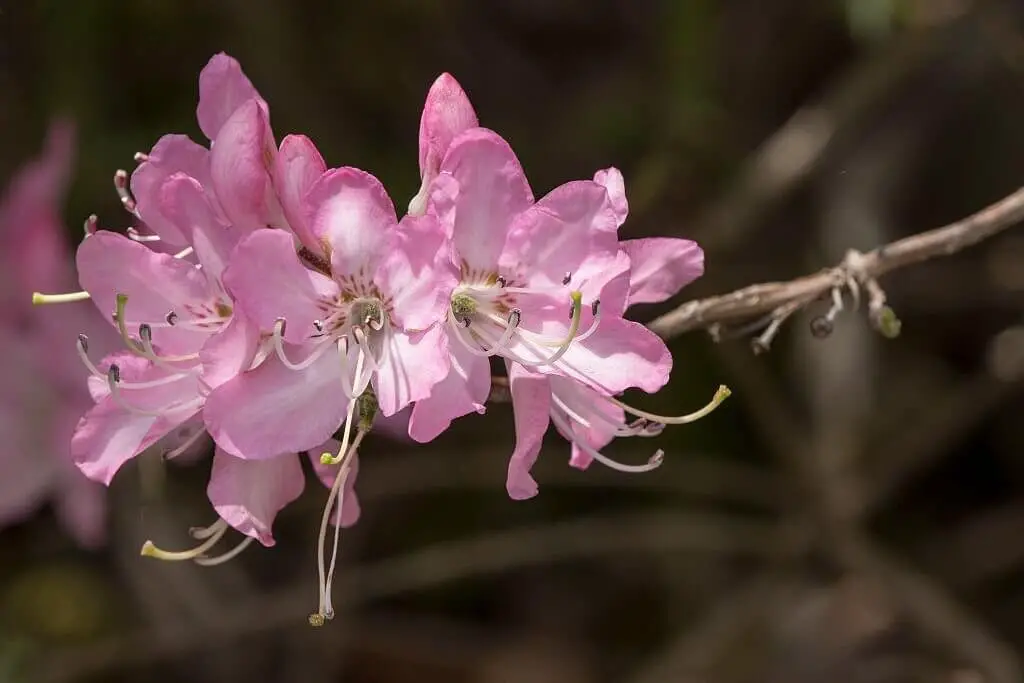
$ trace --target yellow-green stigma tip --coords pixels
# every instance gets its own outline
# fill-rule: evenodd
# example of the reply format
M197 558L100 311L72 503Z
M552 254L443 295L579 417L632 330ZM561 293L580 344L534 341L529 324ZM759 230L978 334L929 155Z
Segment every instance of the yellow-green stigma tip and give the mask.
M42 293L38 292L32 292L32 301L33 305L40 305L45 303L46 298Z
M332 465L337 463L333 454L329 452L323 452L320 457L321 464L326 465Z
M310 626L318 628L324 626L326 620L323 614L317 613L313 613L309 615L308 620Z
M725 385L720 385L716 392L714 397L714 401L719 402L723 401L727 398L732 395L732 391Z
M569 294L574 304L578 306L582 304L582 299L583 293L579 290L574 290Z
M145 541L140 550L140 556L147 557L157 557L159 554L159 552L155 545L150 540Z

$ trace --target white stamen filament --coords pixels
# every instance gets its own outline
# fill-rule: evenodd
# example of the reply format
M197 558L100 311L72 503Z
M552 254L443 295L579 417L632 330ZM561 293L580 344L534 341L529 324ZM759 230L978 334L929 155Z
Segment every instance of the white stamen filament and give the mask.
M283 343L284 343L283 337L285 329L285 319L279 318L275 323L272 335L272 341L275 355L279 358L283 365L289 369L295 371L306 369L312 365L326 352L330 349L332 345L328 343L321 344L305 359L299 362L295 362L289 359L284 349Z
M700 409L690 414L679 416L662 416L637 409L614 397L606 397L612 402L635 416L666 425L688 424L696 421L711 413L727 398L731 395L731 391L724 385L720 385L711 401Z
M351 445L338 461L341 466L332 486L325 506L318 537L318 546L319 602L317 612L309 617L310 624L318 627L335 615L331 598L331 585L335 568L340 534L342 512L344 500L344 486L350 471L350 463L367 431L359 430ZM335 524L334 539L329 567L325 571L324 548L332 507L337 507Z
M190 246L174 254L174 258L178 259L182 259L192 254L194 251L193 247Z
M224 520L217 518L219 519L209 526L205 527L193 527L189 528L188 532L191 537L197 540L201 540L209 538L214 534L221 530L224 526Z
M208 533L204 542L189 550L173 552L163 550L159 548L149 540L144 543L140 551L140 555L167 561L177 561L192 560L203 555L217 543L224 535L228 527L227 522L222 519L219 519L207 529Z
M161 237L155 234L149 235L143 235L134 227L128 227L126 230L127 236L134 241L143 243L150 242L156 242L161 241Z
M223 564L233 559L243 552L255 539L252 537L247 536L232 549L220 555L211 558L203 557L195 557L194 563L201 566L209 567Z
M643 435L644 425L626 425L611 418L600 411L595 409L590 416L614 429L614 436L630 436ZM559 396L557 392L552 392L552 402L572 420L585 428L592 428L592 421L574 409Z
M188 450L192 446L202 437L206 434L205 429L201 429L192 435L183 443L162 455L165 460L170 460L179 456Z
M177 362L194 361L199 359L199 352L189 354L166 356L160 356L153 347L152 338L152 326L147 323L141 323L138 328L145 357L152 361L156 364L167 368L180 371L181 369L171 364Z
M642 473L651 471L661 466L664 460L664 450L658 449L644 465L626 465L610 458L580 439L573 439L572 443L588 454L596 461L612 469L626 473ZM552 420L564 434L569 435L573 434L571 427L559 413L551 413Z

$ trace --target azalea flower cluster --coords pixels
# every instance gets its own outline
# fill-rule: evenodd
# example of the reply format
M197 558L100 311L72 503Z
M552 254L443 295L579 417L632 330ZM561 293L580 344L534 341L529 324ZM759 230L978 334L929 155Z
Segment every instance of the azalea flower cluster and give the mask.
M310 622L320 624L332 616L330 589L339 528L355 523L360 511L354 494L359 446L376 418L389 418L411 406L407 429L412 440L430 442L460 416L484 412L492 386L492 361L504 363L515 416L515 442L508 468L507 491L516 500L535 496L538 487L530 472L550 423L572 444L571 465L585 469L594 460L624 472L650 471L661 463L661 450L642 465L623 465L600 452L615 436L655 436L668 424L688 423L710 412L729 393L722 387L708 406L689 416L664 417L637 410L616 397L631 387L654 393L667 382L672 360L662 340L623 314L634 303L662 301L703 272L703 254L695 242L679 239L618 240L628 210L622 175L611 167L589 179L569 182L536 200L517 157L502 136L481 126L465 92L449 74L440 75L428 93L419 130L420 189L401 217L378 178L356 167L329 168L308 137L289 134L277 143L266 103L232 57L213 56L200 75L197 117L209 147L177 134L162 137L131 174L115 178L124 204L145 226L123 235L91 228L76 254L82 294L36 297L38 302L89 297L112 320L126 349L94 362L85 336L77 344L96 405L81 419L71 443L74 460L89 477L108 484L121 465L185 423L200 423L216 444L208 495L219 520L192 533L200 543L189 551L169 552L146 543L143 555L213 564L230 559L255 539L269 547L274 515L303 491L303 476L297 454L307 453L330 492L319 534L320 605ZM213 558L208 554L230 526L246 536L236 548ZM334 551L325 562L325 540L334 522Z

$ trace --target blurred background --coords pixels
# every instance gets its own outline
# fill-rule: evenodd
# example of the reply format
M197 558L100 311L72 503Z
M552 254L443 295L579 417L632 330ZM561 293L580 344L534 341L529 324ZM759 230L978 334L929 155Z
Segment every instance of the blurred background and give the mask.
M569 445L551 433L535 472L542 493L525 503L508 500L503 479L513 441L511 408L498 403L423 447L371 435L363 449L359 488L364 516L342 536L336 620L316 631L305 620L316 607L315 535L327 491L314 484L277 518L275 549L252 548L221 568L157 562L137 556L145 538L169 548L186 547L186 529L213 521L204 490L210 461L165 465L154 452L122 468L109 490L82 492L64 478L57 427L41 420L72 392L40 369L75 360L71 308L34 309L6 301L0 412L0 510L13 499L0 531L0 683L309 681L490 683L1007 682L1020 680L1024 643L1024 229L954 256L894 273L882 282L904 327L899 339L885 340L858 314L843 314L828 339L812 337L807 324L828 302L789 321L769 354L752 355L748 338L714 342L701 330L673 340L674 381L658 395L633 399L669 415L697 408L724 382L735 395L710 417L650 441L613 443L610 454L641 463L655 446L667 450L666 465L647 476L568 468ZM113 191L111 176L168 131L203 139L195 121L198 72L216 51L234 55L271 107L275 132L312 136L331 166L355 165L379 176L402 207L418 189L417 128L426 88L441 71L451 71L467 90L483 124L503 134L518 152L537 194L612 164L624 171L631 208L624 236L673 235L697 239L706 249L707 274L673 302L634 310L642 321L684 301L763 281L789 279L838 262L848 248L865 249L963 217L1024 185L1024 6L1017 0L381 0L377 2L0 0L0 177L6 181L43 150L49 124L58 116L75 122L78 138L66 196L52 200L70 245L47 252L68 266L87 214L115 231L133 224ZM11 224L2 225L3 273L13 273L26 259ZM99 520L92 529L75 528L86 508Z

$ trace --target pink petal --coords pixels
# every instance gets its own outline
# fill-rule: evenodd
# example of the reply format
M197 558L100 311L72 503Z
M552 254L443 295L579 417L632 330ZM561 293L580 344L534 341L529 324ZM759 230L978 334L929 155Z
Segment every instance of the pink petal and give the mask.
M453 420L473 412L483 414L491 386L490 366L489 359L472 354L455 340L450 340L451 368L447 376L433 387L429 396L414 403L408 433L415 440L422 443L430 442L448 428Z
M389 344L387 360L374 375L373 382L381 413L385 416L393 415L412 402L426 398L436 384L445 378L450 366L450 357L448 353L447 337L441 325L436 325L422 332L406 333L398 330L392 331L385 343Z
M420 191L410 204L410 214L421 216L425 209L430 186L438 174L441 163L456 136L478 125L477 117L463 89L450 74L443 73L435 80L428 93L421 117L419 136L419 164L422 183Z
M221 206L230 222L240 229L248 231L280 224L284 220L274 192L270 174L277 151L266 113L258 100L250 100L240 106L222 126L211 149L210 166L213 186Z
M518 365L507 363L515 424L515 447L508 466L507 491L511 499L520 500L531 498L538 493L538 487L530 472L540 452L544 434L548 428L551 390L549 380L544 376L528 372Z
M337 293L337 285L330 279L303 266L296 254L292 237L282 230L260 230L251 234L236 247L231 262L223 276L225 286L247 315L263 330L271 330L279 317L286 320L285 338L296 343L306 340L314 331L313 322L325 314L318 304L323 299L333 300Z
M204 276L214 282L219 281L232 251L242 236L242 232L222 222L216 214L199 182L185 173L176 173L169 177L162 187L160 199L161 211L188 240L195 250L198 263L202 265Z
M704 253L695 241L672 238L649 238L622 241L620 245L631 260L632 273L630 283L629 303L656 303L675 295L681 288L700 277L704 271Z
M183 135L164 135L148 154L148 159L137 167L131 177L131 191L137 203L137 212L148 228L158 235L171 246L182 246L189 243L187 235L182 232L162 213L160 195L164 182L173 174L182 172L197 180L207 193L212 191L212 182L210 174L210 151Z
M665 344L660 338L641 324L615 317L603 317L596 331L585 340L573 343L565 354L556 364L555 372L583 383L609 395L620 393L628 388L639 388L647 392L655 392L667 383L672 364L672 357ZM535 369L542 372L552 372L547 365Z
M200 351L200 361L202 365L202 382L212 390L249 368L253 361L260 342L259 330L241 311L236 310L228 324L221 328L216 334L212 335Z
M250 100L257 100L265 110L266 105L251 82L244 74L238 61L224 53L219 53L211 58L199 75L199 102L197 108L197 118L201 129L208 139L214 140L223 126L240 106Z
M504 268L531 282L560 285L566 273L575 273L588 258L602 257L613 258L618 250L615 215L605 189L593 181L574 181L556 188L519 217L512 228L502 258Z
M304 488L304 476L297 455L288 453L264 460L244 460L216 448L207 493L209 499L219 516L239 532L255 539L268 548L276 544L271 531L277 513L300 496Z
M520 213L532 205L533 197L526 178L518 160L506 141L492 131L485 129L471 129L456 138L442 164L441 171L452 176L458 183L458 194L451 233L458 253L470 267L488 272L494 272L513 221Z
M349 473L346 478L342 493L341 528L348 528L354 525L358 520L361 514L361 506L354 488L359 474L360 460L357 452L351 460ZM337 440L330 439L318 449L310 450L308 454L313 464L314 471L325 487L332 488L340 469L339 465L325 465L320 462L321 453L327 452L335 454L341 446ZM336 519L337 511L333 509L330 517L332 524Z
M360 274L367 279L372 276L376 260L381 256L389 234L398 227L394 207L383 186L374 176L355 168L345 167L326 172L309 190L304 201L306 224L318 242L325 242L329 245L331 261L335 277Z
M305 195L312 186L327 170L324 160L311 140L304 135L287 135L282 142L273 169L274 184L287 222L302 244L318 255L324 253L324 246L306 226L302 201Z
M126 318L132 322L163 323L169 311L177 311L183 319L191 305L205 303L209 297L205 277L193 265L169 255L154 252L143 245L118 234L106 231L99 231L81 242L76 255L80 282L102 314L109 316L116 310L116 296L120 293L127 295ZM207 336L206 332L189 330L182 327L158 327L153 330L154 344L170 353L182 353L197 350ZM137 325L129 325L130 332L137 335Z
M625 221L628 215L628 202L626 196L623 176L617 168L610 167L596 173L594 177L595 182L605 187L615 214L617 226L621 226Z
M465 131L478 125L478 120L474 110L466 94L454 77L447 73L442 73L434 82L428 92L421 117L419 137L419 160L421 176L425 177L429 174L436 174L441 163L456 136Z
M272 458L282 453L304 451L324 442L342 423L348 403L341 389L340 366L336 354L329 351L309 367L300 371L289 370L273 355L253 370L241 374L213 390L206 402L204 417L209 433L226 452L247 459L260 460ZM289 352L296 362L303 358L293 347Z
M451 293L458 282L458 276L443 246L446 242L435 217L429 216L403 218L400 229L394 232L374 278L384 295L392 300L392 321L409 331L422 330L444 320L447 314Z

